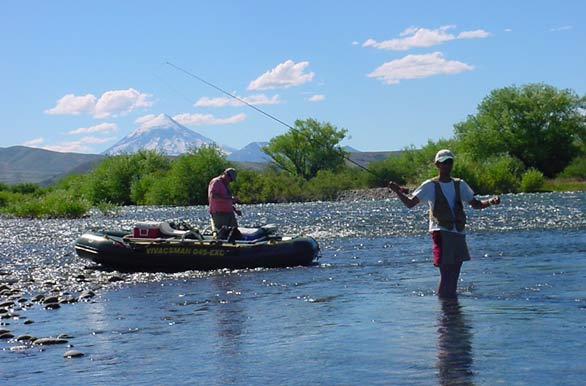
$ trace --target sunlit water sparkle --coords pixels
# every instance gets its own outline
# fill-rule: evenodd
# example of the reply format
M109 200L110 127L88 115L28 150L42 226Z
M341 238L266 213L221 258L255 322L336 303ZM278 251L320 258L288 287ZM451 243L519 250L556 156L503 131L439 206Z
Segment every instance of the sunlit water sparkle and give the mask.
M24 298L50 293L74 295L89 289L98 295L89 302L66 303L56 310L45 310L38 304L25 303L18 319L1 319L15 335L53 336L67 332L70 346L29 347L13 340L0 340L0 384L214 384L218 385L397 384L431 385L440 384L582 384L586 374L583 358L586 353L586 217L586 193L504 195L502 205L481 211L468 211L470 222L468 241L474 259L464 265L458 302L440 302L434 294L438 274L430 262L431 244L426 229L426 208L405 209L397 200L254 205L244 207L243 226L275 222L283 233L303 233L316 237L322 250L318 266L309 267L162 274L158 273L125 273L88 269L93 264L77 257L71 244L86 228L130 228L139 220L182 219L202 228L208 225L206 207L126 207L113 217L94 213L88 218L73 220L40 220L0 219L0 282L21 290ZM72 348L84 352L85 357L64 359L63 353Z

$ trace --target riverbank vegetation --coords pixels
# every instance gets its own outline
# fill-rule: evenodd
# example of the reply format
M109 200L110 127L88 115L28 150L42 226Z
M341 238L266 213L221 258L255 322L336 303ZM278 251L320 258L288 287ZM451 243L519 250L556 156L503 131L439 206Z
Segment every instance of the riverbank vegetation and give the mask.
M385 160L358 166L349 160L349 155L338 146L348 131L314 119L298 120L288 132L272 139L264 150L274 161L261 171L248 170L230 163L217 147L201 146L173 159L152 150L107 157L88 174L68 176L52 186L42 188L33 184L0 185L0 211L20 217L80 217L93 207L108 210L117 205L207 205L207 185L210 179L218 175L228 166L239 167L238 179L230 188L241 203L251 203L335 200L340 192L347 190L383 187L391 180L413 187L438 173L432 161L438 149L449 148L457 155L453 174L466 180L478 194L578 190L586 190L586 97L581 97L571 90L560 90L544 84L531 84L494 90L479 104L477 113L454 125L454 137L430 141L422 148L409 147Z

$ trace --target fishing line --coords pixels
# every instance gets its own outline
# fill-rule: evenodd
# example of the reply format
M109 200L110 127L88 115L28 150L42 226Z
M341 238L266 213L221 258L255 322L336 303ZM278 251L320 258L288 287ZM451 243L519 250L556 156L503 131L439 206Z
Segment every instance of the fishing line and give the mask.
M179 71L209 86L234 99L253 109L271 119L294 131L295 128L274 116L251 104L245 100L217 86L206 80L187 70L172 63L167 61L166 64ZM369 169L346 156L342 155L344 159L358 167L363 170L371 174L379 179L379 180L384 181L384 180L381 176Z

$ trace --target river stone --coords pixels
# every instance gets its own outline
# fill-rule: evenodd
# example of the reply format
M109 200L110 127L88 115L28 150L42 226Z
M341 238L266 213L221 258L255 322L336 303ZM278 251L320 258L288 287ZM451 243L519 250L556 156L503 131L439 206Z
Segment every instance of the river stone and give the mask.
M39 294L32 298L32 301L35 302L42 302L44 300L45 296L41 294Z
M7 286L9 285L3 284L1 285L0 286L0 292L6 290L11 290L11 287Z
M29 319L28 319L22 323L26 325L34 323L34 321Z
M10 330L6 329L0 329L0 334L2 334L10 332Z
M14 305L16 304L12 301L6 301L2 303L0 303L0 308L9 307L13 306Z
M18 345L20 346L16 346L10 347L10 351L21 351L25 350L29 348L29 346L23 345Z
M14 338L14 335L8 332L6 333L0 334L0 339L9 339Z
M76 298L72 296L68 296L61 298L59 301L60 304L68 304L77 302L77 298Z
M22 334L24 335L20 335L15 339L18 341L32 341L36 339L36 338L32 336L27 334Z
M44 308L47 309L56 309L60 308L60 307L59 303L46 303L45 305L44 303Z
M43 303L43 304L54 303L58 303L59 301L59 297L57 296L51 296L44 298Z
M118 276L112 276L107 280L112 283L115 282L124 281L124 279L122 277Z
M69 342L65 339L62 339L50 337L46 338L41 338L34 340L33 344L36 345L46 345L65 344Z
M18 279L14 277L8 277L3 279L3 281L8 285L15 284L19 282L19 279Z
M85 354L79 351L75 350L69 350L65 352L63 356L65 358L72 358L84 356Z
M95 293L90 290L86 290L82 292L81 292L79 296L79 299L82 300L86 300L91 298L95 296Z

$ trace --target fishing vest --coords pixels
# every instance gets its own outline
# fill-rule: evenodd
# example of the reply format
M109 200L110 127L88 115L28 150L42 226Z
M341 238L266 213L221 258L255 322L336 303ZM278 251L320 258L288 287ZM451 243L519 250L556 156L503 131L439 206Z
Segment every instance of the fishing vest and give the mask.
M453 213L448 202L444 194L443 194L438 178L432 180L435 190L435 200L433 210L430 210L430 217L441 226L449 230L453 229L455 225L457 231L461 232L464 230L466 222L466 215L464 211L460 193L460 179L452 178L455 190L455 203L454 210Z

